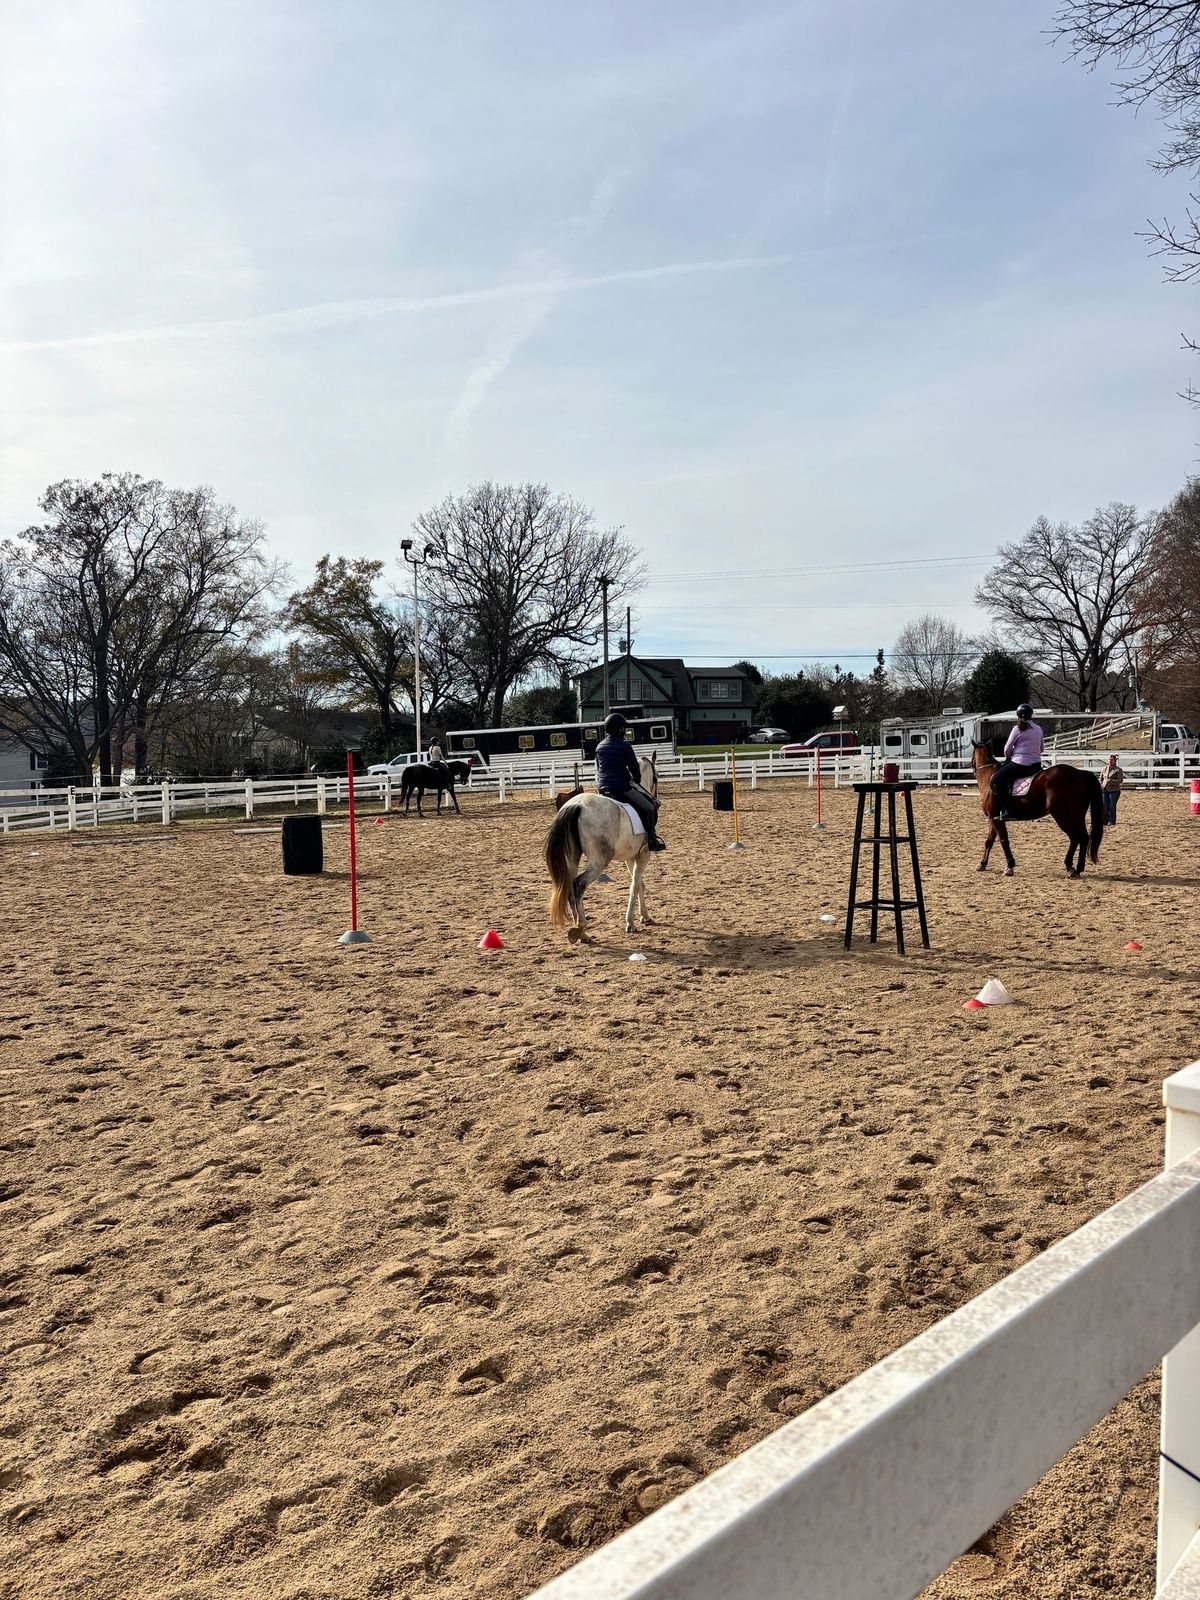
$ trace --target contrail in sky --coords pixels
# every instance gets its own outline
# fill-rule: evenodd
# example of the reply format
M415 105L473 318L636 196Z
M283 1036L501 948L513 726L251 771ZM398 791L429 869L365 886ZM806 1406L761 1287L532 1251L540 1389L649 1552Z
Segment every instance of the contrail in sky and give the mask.
M126 329L42 339L0 341L0 350L9 352L107 346L145 342L198 340L229 333L300 333L365 320L396 316L411 316L537 295L557 297L571 292L682 277L761 269L789 262L790 255L766 255L671 263L598 274L547 278L418 297L380 298L327 302L237 318Z

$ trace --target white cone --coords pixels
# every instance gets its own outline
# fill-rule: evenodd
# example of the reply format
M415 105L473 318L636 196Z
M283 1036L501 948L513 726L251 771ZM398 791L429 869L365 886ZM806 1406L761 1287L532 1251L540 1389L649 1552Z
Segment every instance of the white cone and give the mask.
M1002 983L995 979L989 979L979 992L976 998L981 1002L987 1005L1001 1005L1013 1003L1013 998Z
M645 962L649 958L644 954L636 952L630 954L629 961L634 962Z

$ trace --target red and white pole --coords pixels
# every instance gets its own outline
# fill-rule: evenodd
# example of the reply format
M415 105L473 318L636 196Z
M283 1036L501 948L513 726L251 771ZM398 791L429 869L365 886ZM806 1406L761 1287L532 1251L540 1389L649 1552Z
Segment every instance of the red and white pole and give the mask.
M821 812L821 750L818 745L814 751L814 755L816 766L816 821L814 825L814 831L823 829L823 824Z
M340 944L357 944L369 942L368 936L358 928L357 915L357 871L354 778L354 758L352 752L347 752L348 800L349 852L351 915L351 927L338 939Z

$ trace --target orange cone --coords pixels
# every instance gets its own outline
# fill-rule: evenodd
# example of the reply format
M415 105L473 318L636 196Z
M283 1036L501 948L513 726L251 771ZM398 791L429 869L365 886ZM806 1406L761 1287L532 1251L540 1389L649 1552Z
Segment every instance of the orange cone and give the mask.
M478 949L486 951L504 949L503 942L495 929L488 929L479 942Z

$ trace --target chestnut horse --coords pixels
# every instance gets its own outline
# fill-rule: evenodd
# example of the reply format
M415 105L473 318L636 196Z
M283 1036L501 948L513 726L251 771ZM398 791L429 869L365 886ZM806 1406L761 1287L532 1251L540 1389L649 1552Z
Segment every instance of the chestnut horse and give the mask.
M1095 864L1104 830L1102 790L1095 773L1060 763L1035 774L1027 794L1009 800L1006 807L1010 821L1035 820L1050 814L1070 841L1064 864L1070 878L1083 875L1086 855ZM1005 876L1012 876L1016 865L1008 840L1007 824L998 818L1000 805L989 784L998 764L987 746L973 741L973 769L981 794L981 807L990 824L979 871L986 871L992 846L999 839L1006 861ZM1089 840L1088 815L1092 826ZM1071 858L1078 852L1076 865Z

